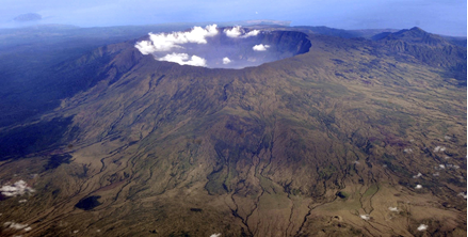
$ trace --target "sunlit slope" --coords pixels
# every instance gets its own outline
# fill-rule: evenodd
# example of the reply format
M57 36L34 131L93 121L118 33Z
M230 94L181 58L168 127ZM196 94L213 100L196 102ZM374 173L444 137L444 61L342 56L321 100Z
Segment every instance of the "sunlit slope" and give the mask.
M36 149L25 159L7 160L0 168L1 180L24 180L36 190L32 195L4 199L1 220L29 224L33 229L25 234L33 236L63 236L72 235L91 236L209 236L220 232L222 236L393 236L403 235L466 236L466 200L459 193L466 191L466 89L444 76L444 69L427 65L408 53L406 57L381 44L369 41L309 35L312 45L308 53L257 67L240 70L209 69L156 61L150 56L143 56L129 43L104 47L76 63L91 62L112 53L111 57L96 69L103 78L92 88L63 101L61 106L41 119L42 126L52 126L59 121L69 122L50 146ZM11 228L4 228L3 233L17 233ZM416 230L422 224L429 226L423 231ZM25 198L27 202L19 205L18 201Z

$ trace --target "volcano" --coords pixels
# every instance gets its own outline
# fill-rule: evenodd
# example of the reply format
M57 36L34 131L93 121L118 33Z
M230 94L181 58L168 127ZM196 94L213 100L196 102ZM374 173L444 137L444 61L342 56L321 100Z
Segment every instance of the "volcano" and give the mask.
M466 236L466 78L457 77L466 67L466 48L418 29L381 35L373 40L361 38L345 38L314 33L305 28L272 26L254 28L199 28L197 37L184 35L194 30L156 33L96 48L73 59L67 58L50 66L50 74L34 90L49 96L47 101L36 100L27 93L21 103L7 103L18 87L3 87L5 109L34 102L38 111L19 121L0 127L0 188L10 196L2 195L2 224L1 235L63 236L417 236ZM186 62L199 60L194 55L205 60L205 64L190 65ZM11 228L12 224L27 225L28 230ZM168 60L170 55L176 56L187 55L177 60ZM20 181L22 193L14 184Z
M205 28L196 27L189 31L183 32L179 32L154 34L150 33L148 37L136 43L135 47L139 49L141 53L154 55L155 60L175 62L182 65L202 66L212 68L242 68L250 66L257 66L265 63L279 60L308 52L311 44L307 37L307 35L301 32L287 31L268 31L254 30L248 31L240 27L226 28L222 28L218 29L216 25L212 25Z

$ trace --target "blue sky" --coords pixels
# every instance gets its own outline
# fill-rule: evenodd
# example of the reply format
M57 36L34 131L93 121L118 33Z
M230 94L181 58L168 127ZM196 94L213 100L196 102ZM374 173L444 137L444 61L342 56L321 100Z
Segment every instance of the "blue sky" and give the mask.
M268 0L252 1L244 0L234 1L204 0L200 1L186 0L86 0L75 1L59 0L1 0L0 17L0 28L21 26L12 19L20 14L31 13L38 13L45 18L39 22L45 24L52 23L77 25L82 27L153 24L177 22L218 22L263 19L292 21L292 25L326 26L344 29L365 29L388 28L402 29L417 26L430 32L448 35L467 36L467 0L461 0L318 0Z

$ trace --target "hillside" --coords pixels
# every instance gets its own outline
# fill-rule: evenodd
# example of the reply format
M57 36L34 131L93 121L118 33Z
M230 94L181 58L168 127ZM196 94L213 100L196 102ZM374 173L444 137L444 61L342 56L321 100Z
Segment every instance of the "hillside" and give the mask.
M50 236L208 236L219 234L227 236L466 236L466 107L466 89L459 75L466 72L466 49L439 38L412 30L390 34L380 40L349 39L306 32L312 45L308 52L281 60L239 70L196 67L154 60L152 55L143 55L135 47L135 40L101 47L75 60L68 60L56 67L58 73L80 72L77 89L61 100L60 105L31 121L0 128L0 179L5 191L7 186L24 191L14 195L2 190L0 222L27 224L31 229L27 231L3 225L1 235ZM24 180L34 192L14 182ZM423 224L428 226L425 231L417 230Z
M458 44L454 44L444 37L437 35L428 33L419 28L415 27L409 30L403 30L393 33L381 35L382 36L373 38L383 42L395 52L402 52L410 55L414 57L419 61L425 64L435 67L443 68L447 71L445 77L451 77L458 80L460 86L466 86L466 78L467 70L465 62L466 60L466 47L462 47Z

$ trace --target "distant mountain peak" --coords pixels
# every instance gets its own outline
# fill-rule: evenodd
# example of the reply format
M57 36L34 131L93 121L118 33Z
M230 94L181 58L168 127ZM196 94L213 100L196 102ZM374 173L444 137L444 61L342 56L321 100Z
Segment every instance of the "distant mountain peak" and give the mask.
M414 27L412 28L408 31L418 32L422 32L427 33L427 32L418 27Z
M26 13L28 14L23 14L16 17L13 20L17 22L23 22L38 21L42 19L42 16L36 13Z
M422 44L434 46L439 46L448 44L448 42L439 35L429 33L425 31L418 27L414 27L410 29L406 29L393 33L385 34L375 38L382 40L392 41L396 40L400 40L408 43L417 44Z

